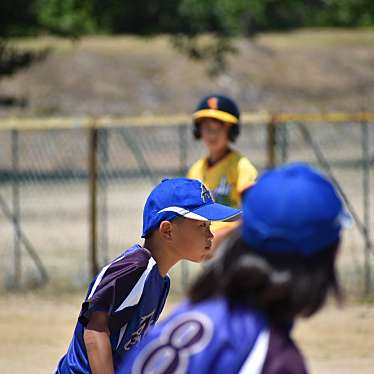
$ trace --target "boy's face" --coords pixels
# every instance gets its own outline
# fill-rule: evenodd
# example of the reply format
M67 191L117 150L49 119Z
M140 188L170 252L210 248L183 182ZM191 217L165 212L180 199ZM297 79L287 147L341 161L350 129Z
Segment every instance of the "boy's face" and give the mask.
M222 122L215 119L209 118L205 118L201 120L200 125L201 137L206 146L210 152L218 152L224 150L228 147L229 143L228 134L230 125Z
M176 253L181 259L185 259L194 262L202 262L210 252L212 247L212 243L213 235L210 230L210 221L201 221L183 218L173 221L173 246Z

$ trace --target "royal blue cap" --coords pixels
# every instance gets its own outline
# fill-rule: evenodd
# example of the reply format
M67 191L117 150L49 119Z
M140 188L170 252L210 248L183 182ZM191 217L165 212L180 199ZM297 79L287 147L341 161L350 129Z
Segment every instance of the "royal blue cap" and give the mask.
M273 170L263 174L255 185L245 194L243 204L243 215L242 236L245 242L252 248L260 252L294 252L307 256L312 255L331 245L339 239L342 227L350 220L350 215L345 211L344 206L333 185L329 180L315 169L306 164L300 163L293 163Z
M172 179L165 179L153 189L146 202L143 213L143 230L142 237L145 237L160 225L163 220L171 220L180 216L191 219L205 221L229 221L238 219L241 215L241 211L221 204L215 203L209 190L198 180L183 178L176 178Z

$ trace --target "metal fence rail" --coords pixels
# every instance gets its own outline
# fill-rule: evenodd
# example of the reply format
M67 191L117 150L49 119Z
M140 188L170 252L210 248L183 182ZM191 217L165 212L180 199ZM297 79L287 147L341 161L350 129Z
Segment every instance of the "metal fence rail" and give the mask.
M166 176L184 175L190 165L204 153L202 145L192 139L190 119L187 115L169 117L31 118L14 118L0 119L0 256L5 260L0 263L0 270L4 277L2 284L8 287L21 287L44 284L48 280L57 286L82 286L97 269L123 249L139 240L140 235L143 204L153 185ZM247 113L243 115L242 132L235 147L248 157L260 170L288 161L304 161L314 164L330 176L338 187L355 220L354 226L345 236L340 265L347 288L363 291L366 295L373 292L372 197L374 157L374 113L285 114ZM188 275L197 269L185 264L173 271L182 285Z

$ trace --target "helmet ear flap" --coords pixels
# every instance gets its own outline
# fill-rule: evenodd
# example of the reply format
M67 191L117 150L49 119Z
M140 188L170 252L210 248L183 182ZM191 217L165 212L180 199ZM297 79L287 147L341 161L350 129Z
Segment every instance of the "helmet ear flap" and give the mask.
M193 135L196 140L200 139L201 138L201 134L200 125L198 122L194 122L193 131Z
M240 128L239 124L235 124L231 126L230 127L228 137L231 142L235 142L240 133ZM193 127L193 135L196 140L201 139L201 127L200 123L196 122L194 122Z
M239 124L235 124L230 127L228 135L229 139L231 142L235 142L238 137L240 133L240 128Z

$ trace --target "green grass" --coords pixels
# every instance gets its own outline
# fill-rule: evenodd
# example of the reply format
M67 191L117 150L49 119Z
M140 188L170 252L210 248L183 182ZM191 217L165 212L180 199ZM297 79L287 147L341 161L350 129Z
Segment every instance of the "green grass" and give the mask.
M23 38L14 38L9 40L10 45L20 48L35 50L45 48L52 48L58 51L71 51L78 47L84 50L103 52L117 52L126 50L128 52L132 52L142 50L144 47L144 52L150 48L170 48L169 41L169 36L142 37L127 35L110 36L100 35L95 35L93 36L86 36L76 40L66 38L62 38L50 36Z
M351 47L374 46L374 28L364 28L360 29L303 29L285 33L270 33L258 35L255 39L257 43L262 44L276 48L281 48L326 47L338 47L347 46Z
M338 29L322 29L303 29L287 32L268 33L258 34L254 39L255 43L261 44L275 48L322 47L347 46L374 46L374 28L346 29L342 28ZM129 35L119 35L115 36L103 35L94 35L92 36L86 36L76 41L64 38L49 36L21 38L16 38L10 39L10 43L15 46L22 48L37 49L49 47L59 50L68 50L73 48L78 45L85 49L92 50L96 50L117 51L123 47L130 51L141 46L148 48L151 41L153 46L159 48L166 48L170 47L169 40L170 36L162 35L151 37L144 37ZM239 41L242 39L235 39Z

